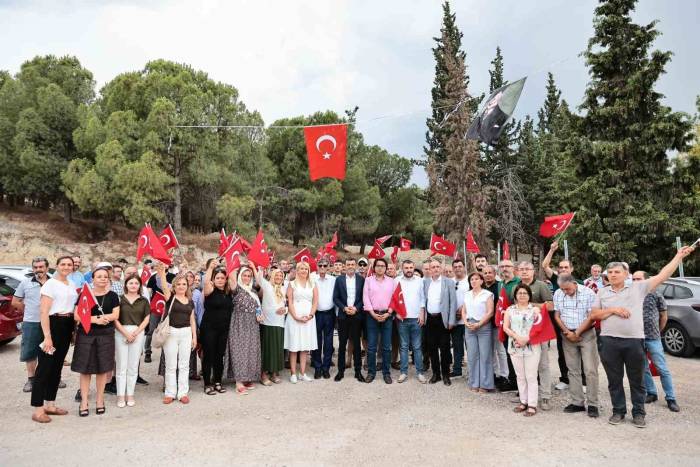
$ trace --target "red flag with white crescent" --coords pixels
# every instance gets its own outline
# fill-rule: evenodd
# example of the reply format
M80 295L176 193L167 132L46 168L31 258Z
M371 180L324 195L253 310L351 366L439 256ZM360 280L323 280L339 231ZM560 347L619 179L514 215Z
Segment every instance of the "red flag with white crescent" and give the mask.
M247 255L249 260L256 264L259 267L267 268L270 264L269 250L262 231L260 229ZM243 240L241 236L241 243Z
M410 251L411 249L412 242L408 239L404 238L401 238L400 241L400 250L403 251Z
M451 257L455 255L456 251L456 245L448 241L442 237L433 233L431 236L431 242L430 249L433 254L439 254Z
M401 249L397 246L394 246L390 255L390 258L392 263L397 263L398 258L398 254L400 250Z
M229 246L222 256L225 259L226 265L227 274L229 274L236 269L240 268L240 255L243 251L243 246L238 238L229 245Z
M530 330L529 337L530 344L535 345L545 343L556 338L555 330L551 321L550 316L545 303L541 307L538 319L533 324Z
M317 270L317 259L313 257L311 250L307 247L306 247L294 255L294 259L296 263L305 262L309 265L312 272ZM318 253L321 253L321 258L323 253L320 249Z
M177 239L174 231L171 225L169 223L159 235L159 239L165 250L169 250L170 249L179 247L179 243Z
M397 317L402 321L407 315L407 310L405 305L404 296L400 283L398 283L392 295L389 307L396 312Z
M152 275L152 271L148 265L144 265L140 276L142 285L145 286Z
M160 316L164 314L166 306L166 302L165 298L163 294L159 292L155 292L153 296L150 301L150 305L151 313Z
M81 289L78 301L77 309L76 311L80 320L80 322L86 334L90 333L92 311L93 307L97 305L97 302L87 283L84 283Z
M346 172L346 160L347 128L347 124L337 124L335 125L329 125L309 126L304 128L304 133L307 151L309 171L309 176L312 181L322 178L333 178L344 181Z
M152 258L160 261L167 265L172 264L172 259L168 254L158 237L155 233L150 225L146 224L140 231L137 247L137 261L140 261L144 254L149 254Z
M386 235L380 237L375 240L375 243L381 246L389 239L393 236L391 235Z
M222 228L220 232L219 246L218 251L218 256L221 257L223 256L225 252L228 248L230 243L224 229Z
M369 260L370 259L374 259L383 258L385 257L385 253L381 245L375 242L374 246L373 247L370 251L368 255Z
M564 233L570 225L574 217L575 212L558 215L545 217L544 221L540 227L540 236L545 237L552 237Z
M498 300L495 311L495 323L498 329L498 338L501 342L505 342L506 338L506 335L503 329L503 325L504 321L505 311L511 304L504 286L499 286L500 290Z

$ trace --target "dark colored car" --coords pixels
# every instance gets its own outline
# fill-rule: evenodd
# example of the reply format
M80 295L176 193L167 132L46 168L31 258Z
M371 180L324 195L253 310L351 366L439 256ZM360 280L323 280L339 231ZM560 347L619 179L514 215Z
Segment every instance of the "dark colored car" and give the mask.
M662 284L657 290L666 298L668 309L668 322L662 334L662 342L665 349L670 355L688 357L693 355L696 349L700 344L700 281L695 278L672 278Z
M16 283L15 279L5 276L0 276L0 346L6 345L21 334L21 325L23 318L23 313L16 310L10 305L15 291ZM14 288L11 284L15 284Z

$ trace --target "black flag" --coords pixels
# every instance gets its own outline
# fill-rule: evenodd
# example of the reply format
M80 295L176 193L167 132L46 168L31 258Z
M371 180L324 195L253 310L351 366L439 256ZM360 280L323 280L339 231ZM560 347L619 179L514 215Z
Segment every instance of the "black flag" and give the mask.
M485 104L479 112L465 135L467 139L475 139L491 145L500 135L507 120L511 117L519 99L527 76L515 82L508 84L495 90L489 97Z

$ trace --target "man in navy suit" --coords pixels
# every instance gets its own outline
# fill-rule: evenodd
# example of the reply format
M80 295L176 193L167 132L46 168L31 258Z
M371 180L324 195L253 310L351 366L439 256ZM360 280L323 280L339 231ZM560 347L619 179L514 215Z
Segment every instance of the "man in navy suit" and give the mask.
M336 279L333 294L333 300L338 312L338 331L339 337L338 372L334 379L337 382L343 380L345 368L346 349L348 338L352 339L353 349L353 357L355 369L355 378L360 382L366 382L361 372L362 365L360 337L364 322L363 299L364 278L355 272L357 266L354 258L347 258L345 262L345 273Z

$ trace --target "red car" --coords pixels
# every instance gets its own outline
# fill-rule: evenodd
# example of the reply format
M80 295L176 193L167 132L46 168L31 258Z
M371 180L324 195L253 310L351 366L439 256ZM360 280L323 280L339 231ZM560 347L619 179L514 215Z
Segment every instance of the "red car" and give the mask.
M0 278L0 346L6 345L21 334L21 324L23 320L23 313L14 309L11 305L12 298L14 294L15 289Z

